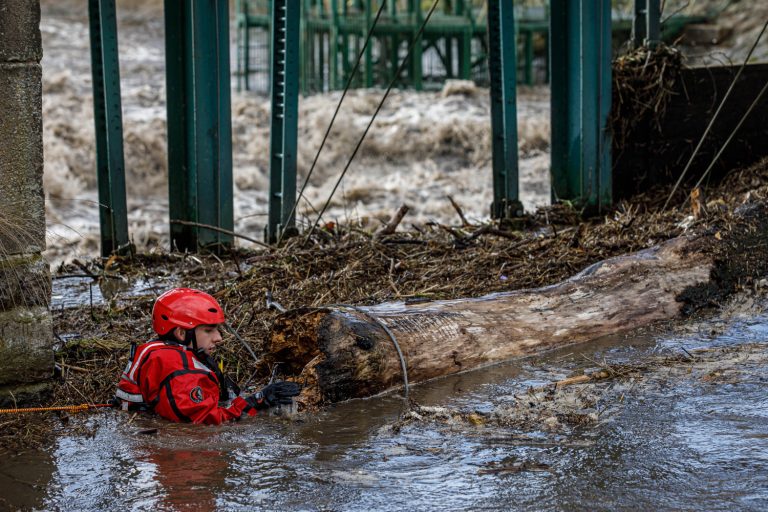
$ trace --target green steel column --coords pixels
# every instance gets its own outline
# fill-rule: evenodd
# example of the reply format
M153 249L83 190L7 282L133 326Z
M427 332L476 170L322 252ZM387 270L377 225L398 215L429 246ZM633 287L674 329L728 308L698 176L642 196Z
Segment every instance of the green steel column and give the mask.
M326 88L325 85L325 66L326 44L326 33L321 29L316 29L315 34L316 40L318 44L318 62L316 80L317 85L316 87L316 91L321 92L325 92Z
M472 43L472 32L471 27L467 27L463 32L460 41L459 64L460 74L460 78L467 80L471 79L472 55L471 47Z
M228 3L215 0L165 0L169 181L170 219L204 224L227 230L233 228L231 140L230 80ZM195 251L204 248L231 246L232 236L218 231L194 226L170 223L172 249Z
M313 57L311 32L306 23L307 14L310 10L309 0L302 0L301 13L302 11L300 41L301 39L300 66L300 90L303 95L309 94L311 82L313 76L311 64ZM270 35L270 68L274 62L275 43L274 31L275 27L273 23ZM278 0L278 3L272 3L270 13L270 20L274 21L274 10L277 5L282 5L282 0ZM270 79L270 87L274 84L274 80ZM270 77L272 77L272 70L270 70ZM269 94L273 94L272 89Z
M89 0L89 10L96 146L96 159L99 199L100 205L99 209L102 256L108 256L114 253L123 253L132 251L128 233L123 144L120 80L119 71L117 29L115 10L115 0Z
M632 28L632 41L635 48L641 47L644 43L647 33L647 4L648 0L634 0L634 12Z
M329 54L330 74L329 78L330 82L329 90L334 90L339 87L338 72L339 48L338 44L339 40L338 25L339 25L338 6L338 0L331 0L330 6L331 12L330 44Z
M296 157L297 149L299 73L299 58L300 0L274 0L273 17L272 92L271 136L270 149L270 179L269 218L265 236L268 242L275 243L283 231L289 232L294 230L295 219L291 214L296 198Z
M236 20L237 18L236 29L236 77L237 75L236 88L237 92L242 92L242 56L243 52L242 41L242 14L241 0L237 0L235 4Z
M218 207L212 206L211 210L215 215L217 226L230 231L234 230L234 199L232 149L231 94L231 67L230 56L229 3L213 0L217 12L215 30L216 57L215 62L218 66L216 79L204 97L204 101L214 102L213 122L211 128L218 128L218 133L214 133L210 141L217 160L214 163L215 171L211 173L215 180L216 189L212 198L218 203ZM213 233L214 243L231 247L233 240L231 236L220 233ZM203 127L207 134L211 129Z
M346 83L351 72L351 68L349 60L350 46L350 37L346 31L342 33L341 40L341 44L342 72L342 83Z
M573 198L579 196L581 187L581 166L580 161L581 125L580 99L581 95L580 64L580 16L578 8L579 1L567 0L552 0L551 5L549 34L551 98L551 171L553 200Z
M423 89L423 34L414 43L412 52L413 86L415 90L420 91ZM414 39L418 33L418 29L421 25L423 21L423 14L420 2L414 1L413 6L414 20L415 22L413 35Z
M582 158L583 187L582 195L589 207L601 210L610 206L612 202L612 185L610 163L610 146L607 127L607 121L610 108L611 90L611 0L582 0L581 5L582 49L582 131L583 135Z
M607 128L607 121L611 100L611 7L610 0L552 0L550 43L551 59L552 173L554 198L572 200L590 209L599 210L610 206L612 199L610 140Z
M533 36L534 35L532 30L524 30L524 48L525 62L524 73L525 83L530 86L534 83L533 63L534 59Z
M371 39L365 50L364 63L365 67L364 71L365 75L365 87L368 88L373 87L373 66L372 49L374 41ZM364 38L371 26L373 21L371 4L372 0L365 0L364 13L365 26L361 35Z
M647 43L649 47L654 48L660 43L660 0L646 0L647 4L646 11L646 33Z
M394 31L391 36L390 40L391 46L391 52L389 56L389 71L386 77L387 82L390 82L394 79L396 71L399 66L399 56L398 51L400 43L400 37L397 31ZM389 14L391 18L391 22L396 25L398 24L397 13L397 0L390 0L388 6Z
M596 28L600 35L598 39L599 48L597 54L599 62L597 95L598 111L598 123L597 132L600 170L598 175L599 183L599 200L598 209L603 210L613 207L613 181L612 142L611 129L609 125L609 119L612 106L612 60L613 56L612 45L612 5L611 0L603 0L602 7Z
M243 0L243 7L245 28L244 37L244 73L245 71L244 81L246 90L250 90L250 35L249 12L249 0Z
M267 55L271 56L273 48L272 47L272 38L271 36L273 28L272 25L272 19L271 15L273 7L273 0L267 0L266 11L268 20L267 37L267 41L268 53ZM267 67L266 71L269 77L272 72L271 65L272 67L272 62L271 58L267 58ZM272 94L271 85L271 81L267 79L267 94Z
M494 202L491 206L491 214L493 218L507 218L522 214L522 207L519 202L516 97L516 52L514 8L512 0L488 0L489 73L490 78L492 140Z

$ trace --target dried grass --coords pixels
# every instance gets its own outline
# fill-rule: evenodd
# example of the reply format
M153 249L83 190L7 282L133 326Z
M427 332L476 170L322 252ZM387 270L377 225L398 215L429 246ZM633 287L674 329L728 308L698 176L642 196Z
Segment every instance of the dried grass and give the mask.
M241 336L249 341L257 353L261 352L277 312L266 308L265 293L269 290L276 301L288 308L336 303L370 304L394 300L446 299L543 286L559 282L596 262L614 256L643 249L685 233L728 228L734 209L748 199L763 201L768 200L768 158L753 167L730 174L719 188L710 191L705 214L695 221L688 211L659 211L659 198L664 199L666 190L619 204L612 213L601 218L582 220L579 212L564 203L540 210L525 220L520 230L505 230L493 224L466 226L457 216L455 225L430 224L375 238L376 227L366 227L361 224L327 225L306 242L300 237L287 240L281 247L252 253L236 252L225 258L174 254L143 254L130 259L114 258L105 264L98 260L60 268L58 273L91 272L100 281L108 274L131 280L163 279L170 283L201 288L215 294L224 306L230 321ZM120 371L126 362L130 343L150 338L149 318L152 302L161 288L136 297L116 296L105 305L79 307L54 311L54 325L61 344L56 359L63 373L47 405L63 405L104 401L111 397ZM270 369L256 364L243 346L230 337L219 351L228 372L238 381L265 382ZM0 445L14 446L18 432L32 427L28 417L21 417L0 436ZM24 443L43 442L53 423L35 421L37 436L25 433Z

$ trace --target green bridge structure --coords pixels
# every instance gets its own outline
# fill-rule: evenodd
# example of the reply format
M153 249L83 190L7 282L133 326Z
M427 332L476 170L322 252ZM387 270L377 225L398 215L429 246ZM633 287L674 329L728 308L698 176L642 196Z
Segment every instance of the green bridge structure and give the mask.
M456 78L488 83L487 3L461 0L445 1L425 27L419 44L415 47L404 72L397 79L398 86L421 90L425 87L441 84L445 79ZM305 93L342 89L348 80L355 61L381 2L373 0L303 0L301 8L300 90ZM416 0L399 1L389 0L373 31L371 43L366 49L362 62L362 71L353 78L352 87L371 87L385 85L390 82L405 55L410 42L415 38L424 20L426 7ZM237 66L238 88L266 91L269 86L269 62L272 0L240 0L236 3L237 15ZM548 21L544 8L538 10L538 18L517 22L516 27L526 44L526 82L533 83L534 37L541 46L546 44Z
M442 2L423 32L420 45L415 48L404 73L397 77L397 87L419 90L441 86L446 79L465 79L488 85L488 2L484 0L447 0ZM300 91L305 94L343 89L348 80L354 63L377 11L382 4L381 0L302 0L300 20ZM362 72L352 77L352 87L384 86L390 82L406 52L409 42L416 36L430 4L416 0L388 0L372 35L373 42L366 50L362 63ZM271 34L273 0L239 0L235 3L237 56L236 69L238 90L252 90L269 93ZM519 68L519 82L529 85L548 81L550 7L549 3L539 6L516 6L514 15ZM659 27L661 40L670 41L680 34L685 25L707 19L676 14L671 16ZM613 11L612 29L615 41L626 41L633 27L633 17ZM644 36L644 29L636 35L641 43ZM643 16L641 7L636 15Z
M240 87L250 88L252 75L262 73L269 80L263 90L272 97L271 121L269 215L265 241L273 243L295 229L297 132L299 93L334 89L388 85L420 89L448 78L474 79L488 84L491 98L492 155L494 199L489 211L496 220L521 215L518 180L516 88L518 83L518 62L523 60L523 81L534 82L533 64L539 39L545 49L546 76L551 84L551 169L553 194L598 212L612 205L611 146L607 123L611 102L611 60L614 53L614 14L610 0L551 0L535 20L529 11L516 11L514 0L437 0L434 17L427 12L433 1L401 0L240 0L236 5L238 80ZM171 249L186 251L226 249L233 241L233 204L231 110L230 16L228 0L165 0L166 74ZM104 256L132 250L127 224L115 0L89 0L101 229L101 251ZM636 0L632 19L617 23L632 32L634 45L657 45L664 33L660 18L660 0ZM358 57L362 65L358 75L351 74Z

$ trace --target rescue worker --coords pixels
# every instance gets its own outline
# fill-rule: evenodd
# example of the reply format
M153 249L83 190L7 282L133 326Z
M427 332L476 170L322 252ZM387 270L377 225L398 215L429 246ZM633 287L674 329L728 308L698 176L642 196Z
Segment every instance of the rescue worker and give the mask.
M163 293L155 302L152 312L152 326L158 338L138 346L133 344L128 364L119 381L116 398L123 409L152 411L171 421L213 424L255 415L257 410L280 404L291 404L291 397L299 395L300 387L294 382L274 382L252 396L242 398L238 386L222 373L211 357L222 338L218 328L225 320L220 304L211 295L196 289L176 288Z

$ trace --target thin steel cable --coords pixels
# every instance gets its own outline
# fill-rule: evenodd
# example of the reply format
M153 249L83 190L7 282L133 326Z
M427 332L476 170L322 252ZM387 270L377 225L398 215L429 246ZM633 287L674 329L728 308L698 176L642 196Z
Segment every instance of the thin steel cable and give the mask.
M404 384L404 393L406 399L409 393L409 383L405 358L395 336L385 323L378 317L367 311L359 307L348 304L331 304L323 307L329 308L350 309L359 313L365 316L373 321L383 329L392 342L399 358Z
M308 202L314 211L314 208L304 196L304 192L311 177L334 123L338 113L350 87L372 36L373 31L376 26L388 0L383 0L377 12L374 20L368 31L364 44L349 75L345 87L329 124L309 170L290 213L287 219L291 219L295 213L300 199L303 198ZM281 230L277 245L282 241L285 230Z
M306 236L303 245L307 243L320 221L323 215L329 206L333 196L352 163L366 136L393 87L398 79L416 44L420 44L422 35L426 26L440 1L441 0L434 0L433 4L414 38L409 46L405 57L400 64L388 86L381 100L371 118L365 130L356 145L352 154L340 175L330 194L311 229Z
M732 139L736 134L754 108L759 102L764 94L768 89L768 81L766 83L740 120L723 145L715 156L706 170L694 186L693 189L699 187L702 182L706 177L714 166ZM690 193L686 198L686 202L690 197Z
M666 210L669 203L677 190L704 142L710 130L731 93L734 87L762 36L768 26L768 19L766 21L738 71L716 111L705 130L701 138L689 159L683 171L680 175L672 190L664 204L662 211Z

